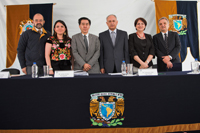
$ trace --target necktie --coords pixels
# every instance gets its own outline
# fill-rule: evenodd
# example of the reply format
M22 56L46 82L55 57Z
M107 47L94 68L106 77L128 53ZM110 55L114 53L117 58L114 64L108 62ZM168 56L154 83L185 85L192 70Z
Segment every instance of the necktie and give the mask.
M168 54L169 54L168 43L168 38L166 33L164 34L165 38L165 42L167 53Z
M85 34L84 36L84 41L86 48L87 53L88 51L88 42Z
M38 33L42 34L41 33L41 30L39 28Z
M113 45L114 47L115 45L115 40L116 36L115 38L115 32L113 30L111 33L111 37Z

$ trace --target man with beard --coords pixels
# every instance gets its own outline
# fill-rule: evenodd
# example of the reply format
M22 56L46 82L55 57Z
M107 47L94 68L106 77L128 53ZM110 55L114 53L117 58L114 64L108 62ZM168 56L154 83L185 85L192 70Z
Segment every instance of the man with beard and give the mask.
M45 65L45 45L47 38L51 35L49 31L46 31L43 27L43 26L45 22L43 16L40 14L38 13L34 15L33 20L34 27L31 29L24 32L21 36L19 40L17 51L18 51L18 57L22 70L22 72L29 75L32 74L31 66L33 65L33 62L37 62L36 63L38 67L38 74L42 74L43 72L43 65Z

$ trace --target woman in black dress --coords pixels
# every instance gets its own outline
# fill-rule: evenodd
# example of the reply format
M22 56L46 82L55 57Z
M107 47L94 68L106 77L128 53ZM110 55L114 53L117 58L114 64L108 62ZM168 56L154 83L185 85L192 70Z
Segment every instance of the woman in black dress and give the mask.
M133 71L136 72L139 70L137 69L143 69L152 68L153 63L152 62L152 58L154 57L155 53L155 51L151 35L147 34L143 32L145 30L147 23L145 19L143 18L137 18L134 23L134 24L136 28L137 32L129 35L129 43L130 53L133 64Z
M50 36L47 40L45 48L45 55L46 63L49 67L49 74L53 74L55 70L69 70L73 69L73 60L71 52L71 39L68 35L68 32L66 24L61 20L57 20L54 25L54 31L53 36Z

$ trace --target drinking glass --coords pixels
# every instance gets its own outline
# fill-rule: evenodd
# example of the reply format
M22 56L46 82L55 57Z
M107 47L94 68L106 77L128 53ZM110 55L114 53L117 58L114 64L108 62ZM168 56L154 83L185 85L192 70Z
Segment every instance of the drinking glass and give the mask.
M49 76L49 66L48 65L44 65L43 67L44 73L44 77Z
M127 64L127 75L133 75L133 64Z

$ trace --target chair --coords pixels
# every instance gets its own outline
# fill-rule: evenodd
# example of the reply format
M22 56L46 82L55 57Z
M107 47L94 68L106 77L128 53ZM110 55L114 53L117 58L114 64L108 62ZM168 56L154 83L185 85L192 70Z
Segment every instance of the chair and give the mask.
M5 71L10 72L11 75L18 74L20 74L20 70L19 70L15 68L9 68L1 70L1 72Z

